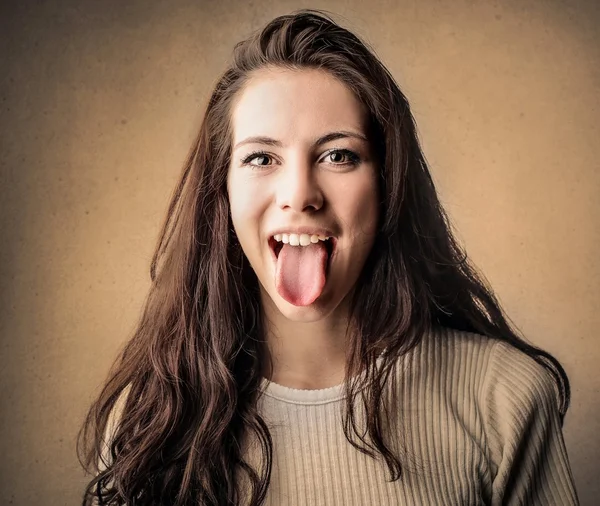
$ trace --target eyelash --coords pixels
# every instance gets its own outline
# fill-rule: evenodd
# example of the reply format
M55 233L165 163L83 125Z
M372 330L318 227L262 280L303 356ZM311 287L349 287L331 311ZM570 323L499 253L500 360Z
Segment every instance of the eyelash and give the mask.
M324 156L329 156L335 153L339 153L344 155L350 160L345 163L337 163L333 162L332 161L333 165L344 166L356 166L360 161L360 157L355 153L347 149L332 149ZM268 167L271 165L256 165L250 164L250 161L260 156L268 157L272 159L273 157L264 151L255 151L245 156L241 161L242 165L250 165L253 167Z

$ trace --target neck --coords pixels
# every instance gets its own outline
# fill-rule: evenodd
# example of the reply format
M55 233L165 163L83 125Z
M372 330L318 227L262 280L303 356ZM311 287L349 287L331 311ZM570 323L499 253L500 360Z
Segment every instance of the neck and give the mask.
M270 360L265 360L263 376L278 384L291 388L302 389L321 389L341 384L344 380L347 351L349 347L347 332L347 311L339 308L329 315L316 321L306 322L292 321L280 313L271 299L263 301L263 324ZM272 376L270 369L272 365Z

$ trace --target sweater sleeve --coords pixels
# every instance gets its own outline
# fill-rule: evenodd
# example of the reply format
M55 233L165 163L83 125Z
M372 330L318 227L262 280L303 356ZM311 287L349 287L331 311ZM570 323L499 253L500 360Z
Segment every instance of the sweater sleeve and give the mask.
M557 390L552 376L543 366L521 351L504 342L497 342L486 378L484 409L484 422L491 460L492 476L492 506L543 505L579 505L560 424Z

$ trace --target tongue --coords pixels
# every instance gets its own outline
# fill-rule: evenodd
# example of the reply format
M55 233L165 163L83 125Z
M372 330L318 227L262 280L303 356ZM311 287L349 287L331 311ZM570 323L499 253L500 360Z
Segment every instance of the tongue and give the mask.
M325 245L320 241L318 243L307 246L292 246L284 244L277 258L276 279L276 288L280 296L290 303L296 306L306 306L311 304L320 296L326 281L326 271L328 255Z

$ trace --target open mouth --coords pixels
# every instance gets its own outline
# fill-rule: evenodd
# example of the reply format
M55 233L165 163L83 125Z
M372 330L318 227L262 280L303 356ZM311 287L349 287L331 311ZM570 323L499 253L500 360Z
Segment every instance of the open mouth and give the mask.
M276 263L280 252L284 245L284 242L276 241L274 237L270 237L268 241L269 247L271 251L273 259ZM328 273L331 260L336 248L337 239L335 237L331 237L324 241L325 246L328 256L327 269L327 273ZM305 247L303 246L292 246L295 247Z

